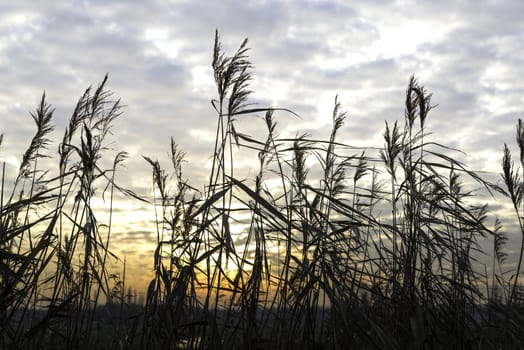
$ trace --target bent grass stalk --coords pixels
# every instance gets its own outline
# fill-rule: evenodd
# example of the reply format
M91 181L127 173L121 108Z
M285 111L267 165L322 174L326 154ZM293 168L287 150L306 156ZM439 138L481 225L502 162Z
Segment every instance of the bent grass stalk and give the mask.
M182 172L183 155L172 138L170 146L171 173L163 169L159 161L144 157L153 174L153 207L156 217L157 248L152 257L153 276L147 290L146 303L131 316L131 296L125 296L126 279L108 272L109 261L116 258L109 249L113 236L114 190L140 201L142 197L116 184L116 168L127 156L117 152L110 169L101 168L111 124L120 114L120 105L106 88L107 76L96 89L88 88L79 99L59 147L58 174L50 175L41 169L51 127L52 109L43 98L32 117L38 127L12 184L6 184L6 167L3 163L0 196L0 347L31 348L227 349L232 348L291 349L347 348L364 349L477 348L482 349L509 348L522 346L519 283L524 242L512 277L506 280L504 244L506 239L497 220L493 230L486 227L487 208L474 203L473 192L467 189L472 182L485 189L493 188L509 197L513 205L521 232L522 180L505 145L502 175L506 188L491 185L455 158L456 151L430 140L426 125L432 97L415 77L410 77L406 91L404 125L385 122L384 145L376 158L372 147L358 149L339 141L347 114L336 96L329 139L322 141L300 133L290 139L279 137L276 119L297 116L286 109L255 108L249 103L251 70L246 39L232 56L225 55L216 32L212 62L218 97L211 102L217 116L216 136L208 182L201 192L189 185ZM235 146L252 152L259 158L259 170L253 178L237 178ZM268 134L260 139L241 133L237 117L260 114ZM109 189L109 217L105 233L92 204L100 188ZM490 266L482 273L477 260L484 237L493 238ZM103 294L108 299L104 311L111 314L115 303L119 303L117 324L109 325L98 314ZM524 167L524 128L520 119L517 126L517 141ZM506 298L497 302L494 287L501 288Z

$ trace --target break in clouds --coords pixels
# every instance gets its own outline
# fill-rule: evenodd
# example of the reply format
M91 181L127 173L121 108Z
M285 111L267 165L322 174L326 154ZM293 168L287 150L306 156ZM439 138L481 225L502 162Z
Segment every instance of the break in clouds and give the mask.
M211 152L215 119L210 102L216 95L210 66L214 29L220 30L226 51L233 52L245 37L249 38L253 65L252 101L264 106L290 107L302 117L300 124L283 117L280 126L291 134L302 131L328 132L335 94L351 116L342 132L348 142L360 145L381 146L380 136L384 122L403 118L403 94L409 76L414 73L433 95L433 102L438 105L427 122L436 137L474 156L473 168L494 171L493 153L501 150L503 141L511 141L514 121L520 116L523 86L516 77L522 76L522 25L519 19L524 10L520 1L498 3L410 2L369 1L350 5L336 1L256 2L149 2L63 1L51 5L28 2L2 6L0 22L1 128L5 135L3 158L14 162L32 130L28 112L34 109L43 90L56 108L55 121L57 131L63 128L77 99L88 85L98 83L108 72L110 87L126 106L122 117L115 125L115 141L118 148L129 151L133 156L130 162L142 162L140 155L163 157L172 135L193 162L204 163ZM143 173L135 173L139 179L147 174Z

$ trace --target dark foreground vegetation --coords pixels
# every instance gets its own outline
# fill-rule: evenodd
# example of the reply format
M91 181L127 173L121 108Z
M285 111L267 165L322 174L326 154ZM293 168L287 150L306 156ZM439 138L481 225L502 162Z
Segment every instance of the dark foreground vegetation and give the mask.
M506 197L516 212L512 223L522 232L522 178L506 146L503 154L501 187L489 183L456 159L459 152L432 141L424 126L432 108L431 96L413 76L406 90L404 121L385 125L383 149L371 155L336 139L346 115L335 100L330 138L322 141L300 133L292 139L278 137L277 116L294 117L293 111L254 107L248 103L251 66L245 41L233 56L223 54L217 34L212 63L218 94L212 104L217 114L216 140L209 180L200 193L186 181L182 170L183 154L172 140L170 172L163 169L158 161L145 157L144 166L152 166L156 195L150 202L157 215L157 247L153 259L153 276L142 306L123 293L123 283L108 272L108 261L117 258L110 252L112 204L107 221L99 222L90 203L101 196L111 204L117 191L138 200L142 198L114 182L116 170L127 154L119 152L109 168L102 165L112 122L120 113L119 101L114 101L105 80L95 89L88 89L79 100L59 146L56 164L49 172L41 168L50 139L52 109L43 97L32 117L38 129L23 157L18 176L8 184L3 164L0 209L0 349L446 349L520 349L524 347L524 302L517 276L521 275L522 248L516 265L507 269L504 245L507 239L498 220L492 220L488 205L478 205L479 198ZM235 156L240 149L259 159L259 170L250 178L235 177ZM236 130L236 118L258 114L267 131L263 138L255 138ZM524 125L517 121L517 142L524 162Z

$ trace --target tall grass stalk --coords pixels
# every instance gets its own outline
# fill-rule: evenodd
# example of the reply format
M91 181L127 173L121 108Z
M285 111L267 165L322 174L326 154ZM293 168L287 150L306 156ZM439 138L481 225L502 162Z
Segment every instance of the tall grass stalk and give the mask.
M169 145L170 165L164 168L160 161L144 155L144 165L151 168L153 193L150 202L155 218L156 248L151 259L152 274L143 306L133 305L125 268L128 257L123 258L122 274L110 272L108 266L119 259L109 249L116 233L113 223L115 190L135 200L145 200L116 183L116 172L128 155L106 147L114 120L120 115L120 104L106 87L107 76L96 89L88 88L78 101L58 149L57 172L41 170L51 161L48 148L53 110L44 95L32 117L37 128L15 176L8 177L3 163L0 194L0 347L27 349L113 348L118 349L471 349L519 348L523 347L520 280L523 246L511 277L507 278L506 235L499 220L491 230L485 224L490 214L487 205L479 204L475 190L488 192L493 188L510 198L522 233L522 179L505 145L502 177L505 187L489 184L459 160L461 152L433 141L428 129L432 97L414 75L409 79L405 96L403 121L385 122L384 148L352 147L342 132L349 116L336 96L329 135L325 141L297 131L295 138L280 137L277 120L298 117L287 109L253 106L250 102L251 63L246 39L230 57L224 51L217 31L211 62L218 94L212 102L217 122L209 179L201 190L190 185L183 172L184 154L172 138ZM251 154L259 162L254 176L240 177L237 168L238 150ZM267 134L254 137L241 132L241 117L256 116ZM107 197L108 220L102 223L94 200ZM524 167L524 127L519 119L516 135ZM482 267L480 260L485 254L491 260ZM111 151L116 154L111 162L104 160ZM486 241L493 243L487 251L482 250ZM496 287L503 297L496 298Z

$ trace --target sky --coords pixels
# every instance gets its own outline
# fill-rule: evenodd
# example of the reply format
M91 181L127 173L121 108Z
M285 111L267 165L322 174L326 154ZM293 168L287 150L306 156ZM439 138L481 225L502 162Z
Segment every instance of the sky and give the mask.
M58 142L78 98L89 85L96 85L109 73L108 86L125 106L122 115L114 124L113 147L129 152L129 158L118 178L128 188L147 196L151 194L151 172L142 155L166 163L171 136L186 154L185 175L195 187L202 188L213 150L216 117L210 101L216 96L211 63L215 30L219 30L224 51L233 54L245 37L249 39L249 57L254 66L251 101L261 107L288 107L301 116L299 120L288 115L278 116L280 135L291 135L306 132L320 138L328 136L335 95L348 115L339 140L355 146L381 147L384 122L402 121L404 96L409 78L413 73L433 96L432 103L438 105L428 116L427 127L434 140L466 152L464 160L472 169L499 174L504 141L515 152L514 131L517 120L524 116L524 21L524 2L517 0L412 1L408 0L324 1L107 1L19 1L0 3L0 133L4 134L0 157L11 169L16 169L34 131L29 112L35 109L43 92L56 110L54 114L55 135ZM114 233L114 248L124 252L131 270L138 274L141 268L152 269L151 253L139 249L153 239L153 230L134 225L146 221L151 214L141 204L122 202L119 206L123 223ZM263 121L255 116L238 123L252 134L263 128ZM145 276L137 284L144 284Z

